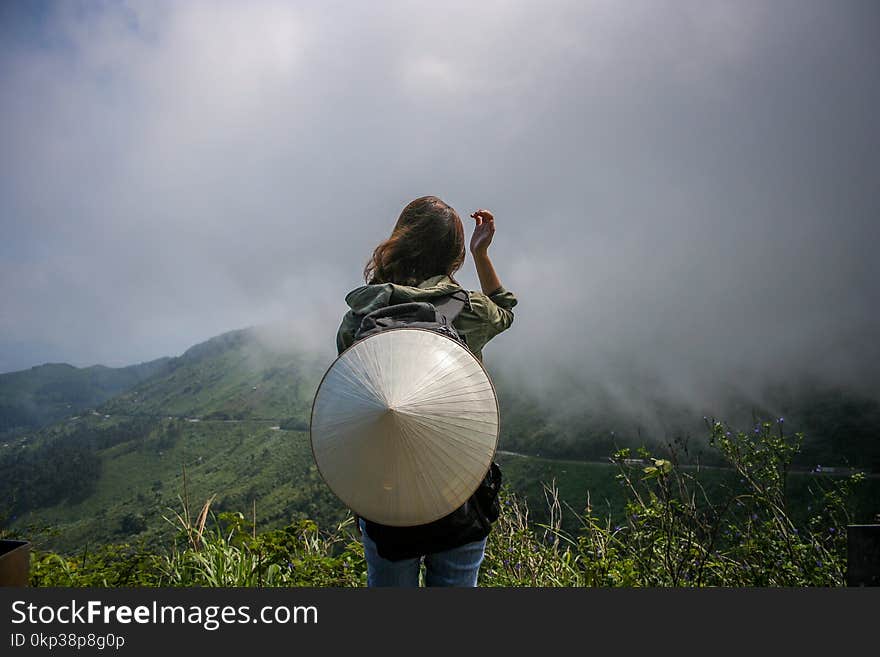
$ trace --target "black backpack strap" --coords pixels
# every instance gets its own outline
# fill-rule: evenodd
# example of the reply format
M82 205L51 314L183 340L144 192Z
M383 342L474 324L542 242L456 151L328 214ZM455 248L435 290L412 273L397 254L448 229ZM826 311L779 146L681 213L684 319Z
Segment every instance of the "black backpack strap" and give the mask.
M444 315L450 326L467 304L469 307L469 295L466 290L461 289L443 297L437 297L438 301L431 301L438 312Z

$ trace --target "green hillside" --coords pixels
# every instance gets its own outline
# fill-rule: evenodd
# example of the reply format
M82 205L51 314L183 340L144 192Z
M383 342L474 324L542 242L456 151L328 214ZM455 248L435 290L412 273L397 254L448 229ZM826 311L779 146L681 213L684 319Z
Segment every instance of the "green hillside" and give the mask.
M96 389L108 397L41 429L20 433L0 444L0 524L52 548L76 551L89 544L138 539L157 542L168 528L162 516L179 507L185 466L187 497L193 506L216 494L214 509L256 512L259 527L281 526L301 517L332 525L345 511L319 477L312 460L307 431L312 398L329 360L306 353L293 343L282 350L263 339L259 327L222 334L187 350L183 355L119 370L109 379L108 368L73 369L68 380L41 367L5 376L0 405L11 406L28 391L43 390L53 381L75 388L79 380L87 388L81 397L63 396L55 408L60 413L72 399L93 400ZM598 393L562 412L550 409L489 364L502 409L501 449L528 456L500 455L508 487L526 497L538 520L545 511L542 483L557 480L563 500L582 511L588 490L595 508L606 508L617 518L623 506L615 470L606 459L619 448L647 445L656 455L664 455L675 423L697 426L703 421L687 417L682 409L657 407L668 427L660 434L604 404ZM816 478L803 467L814 463L873 466L880 451L875 432L880 423L877 403L848 393L816 390L809 395L774 401L787 409L786 430L813 426L800 456L803 471L792 476L792 498L798 500ZM706 443L705 434L694 434L687 450L679 453L683 463L720 464L724 459ZM875 479L867 479L859 492L861 518L868 519L876 512L872 500L880 499ZM705 469L701 475L707 488L718 489L731 475L727 470ZM109 381L121 388L113 397Z
M119 393L165 370L171 359L161 358L145 363L119 368L111 368L100 365L84 368L78 368L68 364L46 364L15 372L0 374L0 438L7 439L17 434L38 428L102 403Z
M17 490L9 492L11 479L2 471L4 492L15 501L25 495L23 489L39 484L48 495L35 499L40 505L26 510L13 510L15 518L11 525L53 548L75 551L86 545L141 538L149 542L161 536L169 528L161 517L180 507L179 496L184 493L183 472L186 467L186 493L192 505L203 503L210 495L217 494L215 509L252 510L255 502L259 525L269 527L307 516L330 524L345 512L321 480L314 466L306 432L281 430L269 422L189 421L177 418L152 419L91 416L43 433L41 445L50 447L90 439L87 449L97 458L97 467L83 467L84 458L66 470L56 468L51 478L40 477L36 468ZM38 461L52 461L50 454ZM39 446L26 448L38 452Z
M171 358L165 371L133 387L106 403L100 410L105 414L172 416L208 419L269 419L290 424L298 422L301 429L306 429L313 395L328 363L299 350L293 345L282 352L271 348L260 338L257 329L243 329L223 334L191 348L178 358Z
M490 534L479 582L481 586L843 586L847 580L847 525L853 521L851 492L865 483L863 474L846 477L799 474L789 486L785 474L800 441L767 421L756 433L732 432L720 422L712 426L712 443L727 458L727 469L693 469L641 453L636 460L624 449L615 456L615 465L556 462L505 454L507 472L535 483L559 467L595 494L598 484L614 480L619 490L611 505L622 505L626 514L595 506L569 511L576 521L574 529L566 529L552 477L546 490L545 519L535 518L535 507L507 484L500 493L501 513ZM31 580L32 586L365 586L364 552L348 514L340 522L320 525L306 518L268 529L254 514L214 509L212 496L202 509L186 496L172 513L174 527L149 540L86 546L67 556L39 549L32 553ZM145 520L129 515L123 519L122 532L144 532Z
M10 526L34 539L40 547L77 553L83 546L135 540L160 545L171 529L163 518L181 507L180 496L186 491L190 508L199 507L210 495L218 495L212 507L217 511L256 511L258 527L272 529L305 517L330 527L343 518L346 511L322 481L312 461L307 432L282 430L266 421L190 421L177 418L152 419L93 416L44 432L43 446L82 442L89 435L96 458L96 467L84 467L83 460L69 460L68 474L53 468L47 476L40 476L51 456L42 457L28 482L56 494L17 516ZM624 499L617 476L618 468L612 464L559 460L502 453L497 457L503 468L506 486L527 501L533 522L549 521L543 484L557 483L563 505L563 528L575 533L588 496L596 512L617 522L622 521ZM795 517L807 517L808 501L828 477L794 472L789 478L789 493ZM853 502L855 520L868 523L880 509L880 478L869 478L860 484ZM736 488L736 475L727 469L703 468L698 477L709 490L723 494L725 487ZM186 466L186 487L182 478Z

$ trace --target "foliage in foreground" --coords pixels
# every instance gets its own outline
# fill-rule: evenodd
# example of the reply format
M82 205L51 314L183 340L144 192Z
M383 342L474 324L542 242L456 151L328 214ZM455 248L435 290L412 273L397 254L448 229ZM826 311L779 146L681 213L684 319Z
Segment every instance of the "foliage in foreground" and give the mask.
M720 422L708 421L712 444L739 476L739 486L707 491L694 472L681 467L673 447L670 458L656 458L644 451L634 458L627 449L615 453L619 481L627 497L627 520L619 526L598 515L590 504L578 515L582 528L575 534L561 530L562 509L554 484L545 485L550 521L542 524L530 523L527 504L506 488L502 493L503 512L490 537L479 583L484 586L836 586L845 584L847 501L852 487L864 476L858 473L844 479L816 479L809 521L798 526L792 519L785 495L787 470L802 441L801 434L785 435L781 421L759 423L749 433L733 432ZM282 529L258 533L242 513L211 514L209 499L194 519L184 495L182 513L175 514L176 537L164 554L128 545L107 546L72 559L51 552L33 555L31 579L34 586L297 586L336 587L364 586L367 569L351 516L330 532L322 532L313 521L300 521Z
M720 422L710 421L711 443L739 475L739 487L710 492L699 482L698 473L681 468L674 448L670 459L657 459L644 452L635 460L627 449L614 455L619 467L618 479L626 495L626 521L618 525L598 516L590 504L579 516L582 526L576 536L560 530L562 511L554 486L545 486L551 521L540 525L540 535L528 522L526 508L514 499L505 500L506 510L490 540L484 580L488 584L508 586L834 586L845 584L847 503L852 487L865 477L860 472L844 479L815 479L810 519L800 527L792 520L785 494L788 469L803 436L785 436L781 418L776 424L760 422L750 433L734 433Z

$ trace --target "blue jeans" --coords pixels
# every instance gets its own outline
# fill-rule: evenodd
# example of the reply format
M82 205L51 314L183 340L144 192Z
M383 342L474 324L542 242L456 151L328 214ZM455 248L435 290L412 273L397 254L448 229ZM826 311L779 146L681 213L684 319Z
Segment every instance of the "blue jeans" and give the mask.
M425 585L429 587L438 586L475 587L487 540L486 538L448 550L424 555L425 573ZM367 534L364 521L359 520L367 567L368 587L419 587L421 557L392 561L385 559L378 554L375 542Z

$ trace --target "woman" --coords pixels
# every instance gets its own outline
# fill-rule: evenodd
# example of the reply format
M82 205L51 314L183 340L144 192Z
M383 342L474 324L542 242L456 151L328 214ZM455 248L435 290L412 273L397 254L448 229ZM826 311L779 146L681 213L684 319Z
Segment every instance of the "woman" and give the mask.
M389 305L414 301L426 301L463 289L453 276L465 260L465 237L463 225L456 211L437 197L427 196L414 200L404 208L389 238L377 246L364 270L365 285L352 290L345 298L350 309L344 317L337 333L337 347L340 354L351 345L361 317L368 312ZM475 586L489 531L488 523L466 522L475 512L473 498L447 516L430 524L413 527L389 527L358 519L367 563L369 586L418 586L421 561L425 562L425 583L429 586ZM517 298L501 284L487 252L496 229L493 215L486 210L478 210L470 215L476 221L469 245L483 292L468 291L468 302L453 324L473 354L482 362L482 349L491 338L510 327Z

